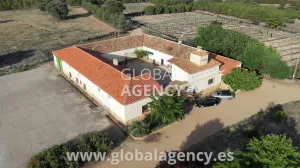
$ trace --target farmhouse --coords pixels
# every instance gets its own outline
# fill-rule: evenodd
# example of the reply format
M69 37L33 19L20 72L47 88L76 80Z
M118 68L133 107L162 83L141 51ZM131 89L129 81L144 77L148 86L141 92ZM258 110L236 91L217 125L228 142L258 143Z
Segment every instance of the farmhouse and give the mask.
M196 48L185 45L153 36L144 34L144 35L127 36L103 41L75 46L55 51L53 51L55 66L77 85L96 100L105 105L112 115L125 124L141 116L147 112L147 105L151 100L148 96L154 94L161 93L166 86L173 82L184 82L191 88L198 92L215 85L220 84L222 75L229 73L231 69L241 66L241 62L218 55L214 55L201 49L201 47ZM147 51L149 57L138 60L134 53L137 49ZM124 91L124 88L139 89L144 93L150 94L133 94ZM160 72L160 78L157 78L155 72ZM169 74L166 79L161 79L165 74Z

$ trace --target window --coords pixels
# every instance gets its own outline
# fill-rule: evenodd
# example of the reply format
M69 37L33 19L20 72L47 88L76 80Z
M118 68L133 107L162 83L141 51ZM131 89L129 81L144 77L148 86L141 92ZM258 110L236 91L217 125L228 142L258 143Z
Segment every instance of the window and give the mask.
M214 78L212 78L208 80L208 85L212 84L213 82L214 84Z
M86 84L83 84L84 89L86 90Z
M72 78L72 75L70 71L69 73L69 77Z
M109 99L112 97L108 96Z
M153 52L151 52L147 51L149 55L153 55Z
M100 90L102 89L98 88L98 92L102 91Z
M76 82L79 83L78 77L77 79L76 77Z
M143 107L142 105L142 114L143 114L148 111L148 105L144 105Z

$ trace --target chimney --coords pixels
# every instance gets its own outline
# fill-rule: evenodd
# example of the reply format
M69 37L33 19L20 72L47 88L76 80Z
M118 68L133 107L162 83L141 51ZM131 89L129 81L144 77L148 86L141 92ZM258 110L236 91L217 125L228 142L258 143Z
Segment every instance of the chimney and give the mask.
M201 46L197 46L197 51L201 51L202 49L202 47Z
M190 56L190 62L194 63L200 66L206 65L208 62L208 52L204 50L203 50L201 46L197 46L197 50L191 53Z
M183 35L180 35L182 36L178 38L178 44L181 45L183 43L182 38L183 40Z
M114 58L113 60L113 64L117 66L118 66L118 59Z

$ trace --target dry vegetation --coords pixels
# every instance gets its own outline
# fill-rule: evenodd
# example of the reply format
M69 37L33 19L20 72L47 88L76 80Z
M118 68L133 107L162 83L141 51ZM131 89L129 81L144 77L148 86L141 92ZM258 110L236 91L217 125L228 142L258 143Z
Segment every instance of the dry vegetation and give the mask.
M0 28L1 30L0 35L0 39L3 41L0 45L0 55L14 52L18 51L31 49L44 50L50 48L55 48L56 46L70 44L83 39L104 34L114 30L114 29L98 21L92 16L88 16L85 11L80 8L71 8L70 7L71 11L69 15L72 18L65 21L59 21L55 19L49 15L41 12L37 9L26 10L22 10L4 11L0 12Z
M23 71L34 67L50 59L51 59L51 51L57 49L78 43L82 40L98 37L106 34L110 32L115 32L114 28L98 20L81 8L77 7L69 7L70 12L67 20L61 21L54 18L48 14L42 12L37 9L3 11L0 12L0 38L2 42L0 44L0 76L13 72Z
M145 7L153 5L154 4L148 3L128 3L124 4L126 8L123 12L125 14L140 12L144 12L143 11Z

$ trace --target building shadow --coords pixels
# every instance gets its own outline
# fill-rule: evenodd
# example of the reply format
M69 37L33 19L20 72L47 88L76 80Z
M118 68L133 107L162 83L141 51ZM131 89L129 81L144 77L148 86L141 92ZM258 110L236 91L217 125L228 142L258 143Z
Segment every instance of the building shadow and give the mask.
M216 118L205 123L200 125L201 124L196 125L195 128L181 145L179 149L184 150L195 144L196 144L205 138L212 135L217 132L223 129L224 125L219 118Z
M87 17L91 16L91 12L86 12L88 13L80 14L76 14L67 16L66 20L67 19L68 20L80 18Z
M20 62L23 60L36 55L36 50L34 49L29 49L31 50L19 51L3 55L0 55L0 68L7 66L8 66L19 63Z

